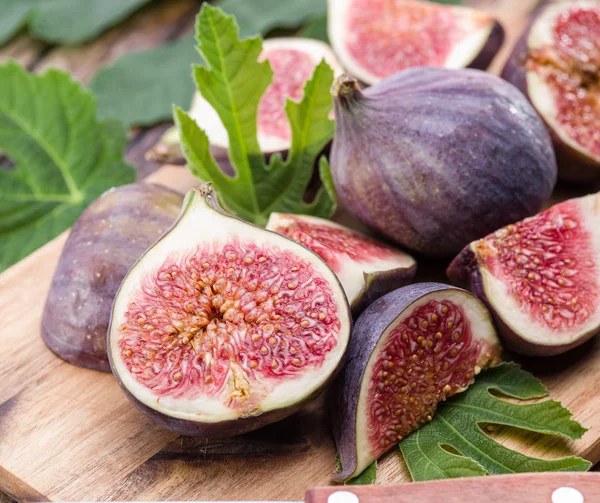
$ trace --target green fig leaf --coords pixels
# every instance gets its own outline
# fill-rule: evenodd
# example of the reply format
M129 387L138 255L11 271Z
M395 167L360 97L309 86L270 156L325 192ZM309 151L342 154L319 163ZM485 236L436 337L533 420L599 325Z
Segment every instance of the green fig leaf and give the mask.
M204 4L197 19L196 32L199 50L204 57L207 67L194 67L194 76L198 90L216 111L229 135L229 158L236 172L233 178L223 174L210 152L207 136L187 114L176 106L174 115L181 139L182 149L191 171L203 180L212 182L224 207L242 218L259 225L265 225L271 212L301 213L324 217L330 216L337 205L326 158L319 159L319 170L324 183L312 202L304 202L304 195L311 178L314 164L322 150L333 136L333 121L328 118L333 106L329 90L333 81L333 70L324 62L320 63L305 86L303 99L298 103L288 100L286 110L292 133L292 146L285 160L279 155L271 156L268 163L260 149L257 138L257 119L259 102L272 80L273 73L268 61L258 62L263 42L257 37L240 40L235 20L218 8Z
M327 9L327 4L326 0L220 0L214 3L226 13L235 17L238 23L241 38L266 33L275 28L298 28L308 20L317 16L324 15Z
M172 119L172 105L189 108L195 88L191 77L191 63L202 61L195 48L193 36L189 36L180 40L167 43L158 47L125 55L114 63L99 70L94 76L88 87L96 95L98 102L98 114L100 118L113 117L122 121L126 125L146 126Z
M327 15L323 15L312 19L307 22L303 28L299 33L299 35L306 38L310 38L320 40L326 43L329 43L328 29L327 24Z
M492 391L510 398L521 400L539 399L548 396L548 391L540 381L514 363L506 363L481 373L467 391L457 395L440 404L432 421L405 438L398 446L414 481L422 481L492 474L501 474L548 471L586 471L591 467L591 463L579 457L571 456L555 460L546 460L528 456L499 444L482 430L481 424L504 425L542 434L555 435L570 439L579 439L587 430L571 418L572 414L557 401L547 400L531 404L524 404L508 402L494 395ZM374 470L370 465L367 470Z
M99 121L96 117L95 99L67 74L56 70L50 70L42 75L32 75L13 61L0 66L0 150L15 164L12 168L0 170L0 271L10 266L71 226L86 206L110 187L135 181L135 170L123 160L127 137L121 124L114 121Z
M13 36L21 29L27 26L31 35L36 38L49 42L59 44L79 44L95 37L108 28L123 20L150 0L20 0L3 0L0 12L0 44L4 43Z

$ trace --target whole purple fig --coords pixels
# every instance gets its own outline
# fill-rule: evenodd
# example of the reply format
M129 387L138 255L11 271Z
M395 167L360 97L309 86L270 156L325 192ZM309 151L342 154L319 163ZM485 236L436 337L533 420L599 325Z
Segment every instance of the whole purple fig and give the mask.
M456 253L467 244L503 226L536 213L550 196L556 181L557 171L552 142L543 122L519 90L496 76L473 69L454 70L430 68L413 68L398 73L361 92L357 80L345 75L338 78L332 89L335 105L336 127L331 160L333 180L341 202L363 223L406 247L431 256L446 256Z

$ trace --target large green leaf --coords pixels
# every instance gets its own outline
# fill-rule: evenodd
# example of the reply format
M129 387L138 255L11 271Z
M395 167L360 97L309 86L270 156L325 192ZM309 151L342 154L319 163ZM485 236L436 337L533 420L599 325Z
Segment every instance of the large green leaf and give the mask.
M214 3L228 14L232 15L237 19L241 38L258 34L265 34L275 28L298 28L307 20L326 13L327 7L327 0L219 0Z
M223 174L210 152L208 138L189 115L176 107L175 115L184 154L193 173L203 180L212 181L225 207L245 219L263 226L272 211L330 216L335 208L335 197L326 158L320 158L320 170L323 186L312 203L304 203L303 196L311 177L316 158L333 135L333 122L328 118L332 108L330 89L333 79L333 72L325 62L318 65L311 79L306 84L302 101L298 103L288 100L286 111L292 129L292 148L284 161L279 155L272 155L268 165L257 141L257 116L260 99L271 82L273 73L268 61L257 62L263 46L260 38L250 38L240 41L235 20L217 8L204 4L197 21L196 34L200 50L207 64L206 68L195 66L194 74L198 90L217 112L229 135L229 157L237 174L233 179Z
M193 37L189 36L175 42L171 42L155 48L126 55L113 64L98 71L88 87L97 95L99 118L116 117L127 125L149 125L172 118L172 104L188 108L195 88L191 77L191 66L193 62L199 62L200 58L196 50Z
M133 181L135 177L134 169L122 161L127 138L123 127L115 121L100 122L96 118L96 109L94 97L63 72L51 70L40 76L31 75L14 62L0 66L0 151L4 152L14 164L13 168L0 170L0 270L6 268L65 230L72 224L87 205L108 188Z
M30 34L34 37L48 42L64 44L77 44L93 38L106 29L124 19L151 0L3 0L0 6L0 44L12 37L21 28L28 26Z
M475 475L549 471L586 471L591 465L588 461L572 456L555 460L547 460L531 457L503 446L486 434L480 427L482 423L509 426L544 434L558 435L570 439L579 439L587 429L571 419L571 413L556 401L548 400L532 404L518 404L506 401L493 395L490 391L495 391L512 398L526 400L547 396L548 392L542 384L530 374L521 370L517 364L504 364L481 374L467 392L457 395L439 408L433 421L422 427L400 443L400 449L414 480L418 481ZM461 455L448 451L443 446L449 446Z

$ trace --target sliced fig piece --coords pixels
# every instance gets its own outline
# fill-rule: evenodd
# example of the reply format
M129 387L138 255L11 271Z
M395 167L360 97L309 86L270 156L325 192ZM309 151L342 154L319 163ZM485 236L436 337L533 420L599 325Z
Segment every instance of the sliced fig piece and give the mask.
M461 289L438 283L422 283L404 287L389 293L372 303L358 319L353 330L348 351L348 362L335 383L334 394L336 401L332 414L334 436L343 471L332 475L336 481L343 482L360 474L367 466L417 428L431 419L439 403L454 394L466 390L480 370L500 362L500 346L488 310L476 297Z
M498 22L486 13L467 7L450 6L420 1L386 0L328 0L328 34L334 50L347 72L367 84L374 84L400 71L410 67L436 66L455 69L469 67L483 69L488 67L503 43L504 30Z
M556 165L550 137L542 121L523 95L514 86L486 72L467 69L412 68L401 72L361 92L356 80L347 76L338 77L333 87L336 121L331 157L332 177L339 198L346 208L367 226L406 247L431 256L453 256L470 242L480 238L504 225L535 214L549 198L556 181Z
M118 288L129 269L146 249L156 241L175 220L181 208L182 196L166 188L143 183L122 186L109 190L90 205L74 224L60 257L52 282L43 313L41 331L46 345L61 358L75 365L110 372L106 348L106 341L112 303Z
M600 193L563 202L535 216L505 227L490 235L467 246L453 261L447 271L451 280L468 288L485 302L493 313L506 346L519 353L537 356L555 355L580 345L600 330Z
M264 41L260 61L269 60L274 72L273 81L260 102L258 113L258 140L261 150L267 155L277 152L285 152L291 147L291 131L285 111L285 105L288 98L297 101L301 100L305 83L311 78L315 68L323 59L332 67L335 75L341 75L342 69L330 47L322 41L296 37L268 39ZM217 159L226 158L229 145L228 134L217 113L212 106L198 93L195 93L189 114L207 134L213 153ZM161 140L149 153L151 159L164 162L174 162L182 158L179 135L176 128L170 128Z
M600 178L600 3L596 1L575 1L550 4L537 15L527 28L510 56L502 73L502 77L519 87L529 98L549 128L555 144L560 178L578 182Z
M340 283L331 270L316 254L288 238L247 223L223 211L218 205L214 191L206 184L187 193L179 219L168 232L141 257L125 278L115 298L109 332L109 358L113 372L126 393L143 412L160 425L184 435L211 437L233 436L254 429L287 416L318 395L340 369L348 342L351 323L348 303Z
M338 277L347 295L354 316L358 315L372 302L386 293L409 283L416 273L416 262L410 255L390 247L367 236L331 221L312 216L272 213L266 228L295 240L318 254L329 266Z

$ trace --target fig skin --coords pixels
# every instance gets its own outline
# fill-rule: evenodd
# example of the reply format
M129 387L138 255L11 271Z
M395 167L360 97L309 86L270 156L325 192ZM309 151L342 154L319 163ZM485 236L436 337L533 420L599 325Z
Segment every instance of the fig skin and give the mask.
M491 32L483 48L468 66L468 68L482 70L486 70L490 65L500 50L504 42L505 36L505 31L502 25L497 21L495 21Z
M178 215L183 198L180 194L163 187L142 183L137 183L111 189L102 195L86 209L73 226L63 250L56 269L43 313L41 331L46 345L59 357L75 365L106 372L110 372L106 349L106 339L113 299L122 280L129 269L143 252L169 227Z
M565 181L579 184L589 182L600 180L600 163L566 142L556 132L547 122L541 114L540 116L551 135L558 167L558 178ZM529 53L528 40L532 27L549 8L556 8L556 3L551 3L546 6L539 8L524 29L506 62L501 72L501 77L518 88L527 98L531 103L531 96L526 77L527 71L526 65ZM568 7L570 2L564 2L565 7Z
M386 329L410 306L424 296L436 292L465 291L459 288L439 283L420 283L407 286L389 293L377 300L367 308L355 323L347 356L347 363L335 383L331 394L333 398L331 411L333 434L340 459L342 463L342 471L332 474L333 481L344 482L360 473L354 473L357 468L357 412L362 386L363 377L372 354ZM486 365L497 365L500 361L500 346L497 339L494 345L490 345L490 359ZM485 307L481 304L481 310L489 315ZM488 323L493 330L490 316Z
M515 87L488 73L470 69L454 70L431 68L413 68L398 73L361 92L355 80L346 76L338 78L333 87L336 119L336 129L331 157L331 166L334 184L341 202L363 223L398 243L426 255L443 257L455 255L468 243L505 225L536 213L549 198L556 182L556 164L550 137L542 121L526 99Z
M254 415L247 415L232 419L221 420L212 422L179 418L160 411L145 404L128 389L127 385L120 376L111 344L111 333L114 329L119 295L127 281L126 276L115 296L107 337L108 358L112 372L125 395L142 413L161 426L182 435L209 438L222 438L240 435L285 418L296 412L318 398L337 376L345 364L347 346L352 323L349 304L338 279L318 255L290 239L247 222L223 210L220 206L210 183L206 183L193 189L187 194L178 217L148 252L155 246L159 246L180 223L192 206L192 199L198 195L204 199L206 206L224 218L239 222L262 233L272 234L280 239L292 242L312 256L311 260L322 264L331 274L331 280L340 294L339 300L344 304L340 306L341 323L340 340L345 346L339 360L328 376L318 387L295 402ZM137 260L128 273L128 277L143 262L145 253ZM347 328L345 337L343 331L344 324Z

